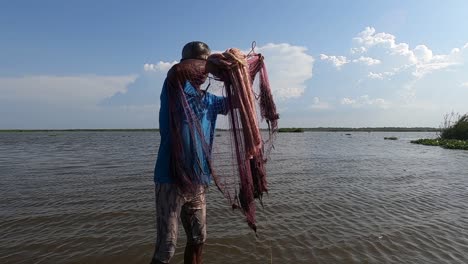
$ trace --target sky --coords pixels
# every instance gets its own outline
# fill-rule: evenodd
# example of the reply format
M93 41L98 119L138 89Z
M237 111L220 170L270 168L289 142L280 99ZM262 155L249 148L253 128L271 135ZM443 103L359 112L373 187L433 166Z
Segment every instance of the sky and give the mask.
M292 0L286 1L123 1L93 0L67 1L57 0L17 1L0 1L0 129L150 128L158 128L159 94L168 69L180 59L181 49L185 43L195 40L205 41L215 53L234 47L247 51L256 40L256 51L265 56L273 92L280 115L279 127L440 127L446 113L455 112L462 114L468 112L468 1L397 1L307 1ZM222 91L221 86L213 91Z

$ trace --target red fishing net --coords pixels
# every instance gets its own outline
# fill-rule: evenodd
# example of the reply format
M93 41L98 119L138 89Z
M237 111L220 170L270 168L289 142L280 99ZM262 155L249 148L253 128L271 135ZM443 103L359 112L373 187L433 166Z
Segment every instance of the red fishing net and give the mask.
M237 49L230 49L223 53L212 54L207 61L201 60L185 60L175 66L169 71L166 85L170 104L169 109L171 136L171 175L175 180L178 188L185 192L194 190L195 185L201 183L200 174L204 166L208 166L215 183L218 188L228 200L233 208L241 210L245 216L249 226L256 231L256 223L255 216L256 208L255 199L262 200L262 195L268 192L265 167L268 155L273 145L273 140L277 131L279 116L272 95L263 56L252 52L246 55ZM190 107L187 97L183 91L185 82L189 81L197 90L205 81L209 72L218 80L224 83L225 94L229 103L229 130L231 137L232 155L236 170L231 174L219 175L211 159L211 150L209 145L206 141L196 113L197 109ZM184 147L182 142L184 132L197 147L188 149ZM260 121L265 121L268 127L268 133L261 133ZM258 89L253 89L254 79L258 77ZM189 158L190 166L186 165Z

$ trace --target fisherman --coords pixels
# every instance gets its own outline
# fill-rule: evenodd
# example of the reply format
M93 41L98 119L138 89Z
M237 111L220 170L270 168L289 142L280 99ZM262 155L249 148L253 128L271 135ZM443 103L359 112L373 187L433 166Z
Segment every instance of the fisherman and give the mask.
M209 93L199 88L206 81L208 74L205 68L207 59L211 52L207 44L199 41L192 41L183 46L181 62L172 67L168 73L161 92L160 99L159 126L161 139L154 173L156 210L156 239L155 250L151 264L168 263L175 252L178 233L179 218L182 222L187 238L187 242L184 254L184 263L202 263L202 252L206 237L206 202L205 197L206 187L210 183L211 173L209 162L215 127L218 114L226 115L229 110L226 98ZM180 171L188 172L188 177L193 185L188 188L181 188L180 184L187 183L180 180L182 177ZM183 86L183 94L177 94L176 87L181 82ZM190 114L197 118L187 118L187 109L184 109L184 102L188 106ZM175 155L182 158L184 164L175 164ZM206 145L209 149L209 155L206 154ZM194 127L201 131L193 131ZM197 122L197 124L190 124L190 122Z

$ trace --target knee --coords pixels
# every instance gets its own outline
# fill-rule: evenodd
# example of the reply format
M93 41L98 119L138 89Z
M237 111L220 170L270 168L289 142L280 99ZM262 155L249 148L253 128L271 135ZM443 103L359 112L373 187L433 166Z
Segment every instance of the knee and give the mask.
M206 239L206 231L202 231L196 235L194 235L188 238L187 240L187 244L192 245L201 245L205 243Z

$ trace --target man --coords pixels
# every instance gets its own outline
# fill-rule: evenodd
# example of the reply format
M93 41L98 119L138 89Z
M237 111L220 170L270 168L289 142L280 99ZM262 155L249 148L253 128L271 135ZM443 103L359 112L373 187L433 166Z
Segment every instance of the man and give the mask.
M227 115L228 109L226 99L200 90L200 86L206 79L208 75L205 69L206 61L211 51L207 44L197 41L186 43L183 49L181 62L171 68L164 83L160 98L161 104L159 115L159 122L161 141L157 158L154 177L155 183L156 217L157 238L152 263L168 263L174 254L178 235L178 226L180 218L187 236L187 242L184 255L184 263L202 263L202 255L203 245L206 239L206 205L205 194L206 186L210 183L211 171L209 165L217 114ZM192 185L187 189L187 178Z

